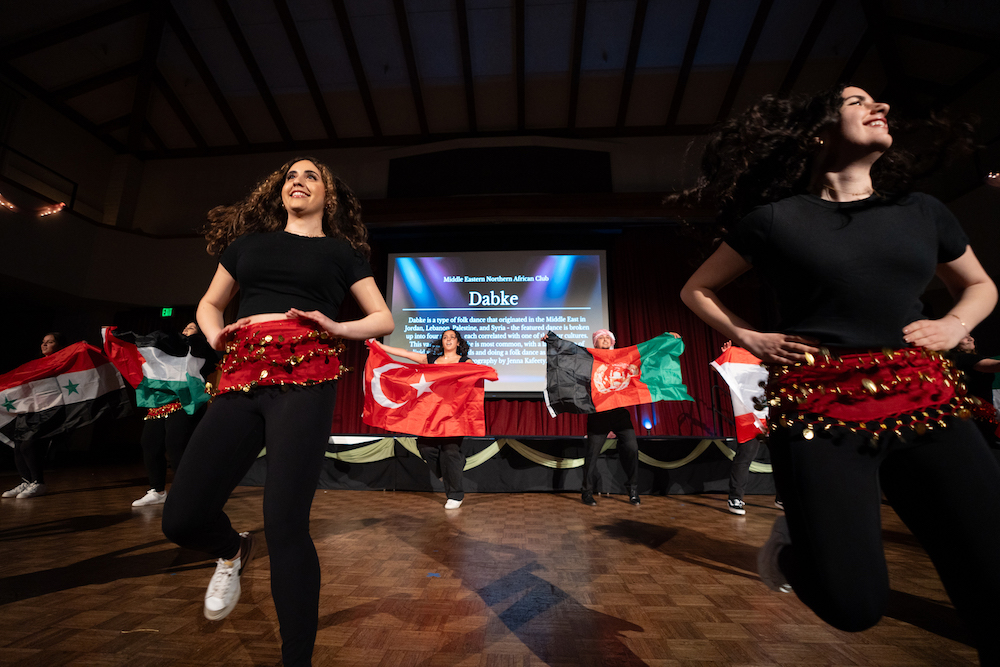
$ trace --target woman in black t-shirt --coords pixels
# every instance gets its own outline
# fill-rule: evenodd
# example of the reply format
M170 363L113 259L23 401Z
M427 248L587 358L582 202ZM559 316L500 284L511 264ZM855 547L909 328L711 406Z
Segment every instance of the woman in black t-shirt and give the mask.
M466 460L461 451L463 437L436 437L418 436L417 445L423 459L444 484L447 499L444 507L449 510L458 509L464 500L463 475ZM420 364L444 364L468 362L469 345L458 331L449 328L435 341L431 343L426 354L421 354L400 348L378 344L387 352Z
M886 104L877 103L861 88L848 87L811 98L767 98L725 125L709 144L699 185L674 200L717 204L731 233L681 290L683 300L701 318L769 366L770 443L775 480L786 507L757 558L761 578L774 590L793 591L823 619L842 630L859 631L878 623L888 600L888 577L881 539L880 518L882 493L930 554L960 615L972 627L983 663L1000 662L998 637L1000 573L992 561L1000 549L1000 469L970 421L960 376L940 353L953 347L990 313L997 300L996 288L979 263L957 221L940 202L924 195L883 196L879 191L898 191L904 176L915 172L904 153L892 151ZM761 332L732 312L716 295L719 290L752 267L762 272L777 292L782 321L777 332ZM919 298L935 273L956 297L954 307L940 319L925 319Z
M362 340L391 333L394 322L369 268L367 236L356 197L326 166L308 157L288 162L262 182L240 203L211 210L206 231L210 253L221 254L219 267L197 310L198 323L213 348L226 351L215 397L189 443L163 510L163 531L169 539L183 546L208 553L219 560L205 596L204 615L211 620L225 618L240 599L239 577L252 555L252 535L235 531L222 507L264 446L268 462L264 499L264 525L271 565L271 589L280 625L283 665L310 665L318 621L320 567L309 531L309 513L325 454L334 407L342 338ZM335 319L348 290L366 315L357 321L340 322ZM237 322L225 325L222 312L239 289L242 294Z

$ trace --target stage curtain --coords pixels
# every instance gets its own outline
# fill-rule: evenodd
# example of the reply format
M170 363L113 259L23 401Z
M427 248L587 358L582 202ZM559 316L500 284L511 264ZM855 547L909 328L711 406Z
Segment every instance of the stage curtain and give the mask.
M650 339L666 331L679 332L685 343L685 350L680 359L684 382L695 402L662 402L630 408L637 435L712 437L733 436L732 407L728 390L708 364L719 355L724 339L691 313L679 298L680 288L709 251L703 242L687 238L679 225L631 227L615 236L608 253L611 327L620 345L633 345ZM585 416L566 414L551 418L541 400L500 399L486 401L487 433L496 436L564 436L585 434ZM361 384L367 351L361 341L348 341L341 362L352 370L339 379L337 406L331 433L382 434L361 422L363 395ZM724 297L737 313L752 322L760 322L759 289L752 278L742 278L726 288ZM340 318L345 320L359 317L357 306L348 298ZM385 274L385 256L372 262L376 275Z

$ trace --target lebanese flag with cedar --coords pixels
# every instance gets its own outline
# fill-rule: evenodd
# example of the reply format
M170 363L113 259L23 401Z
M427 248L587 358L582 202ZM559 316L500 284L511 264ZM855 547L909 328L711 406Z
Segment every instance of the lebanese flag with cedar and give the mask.
M727 349L714 361L710 365L718 371L729 387L733 404L738 442L743 443L767 431L768 410L766 405L765 390L768 374L766 368L761 365L761 360L743 348L732 346Z
M397 362L372 341L367 341L369 355L365 369L363 422L374 427L396 432L431 437L484 436L486 432L484 408L485 392L485 380L495 381L499 378L493 368L472 363L434 364L406 364Z

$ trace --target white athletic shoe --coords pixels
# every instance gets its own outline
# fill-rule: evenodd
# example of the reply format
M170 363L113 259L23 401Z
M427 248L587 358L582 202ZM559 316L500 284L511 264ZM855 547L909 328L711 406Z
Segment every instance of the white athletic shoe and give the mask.
M788 593L792 591L792 587L788 582L785 576L779 568L778 557L780 550L791 543L786 516L782 515L776 518L770 535L767 541L758 552L757 559L758 573L762 581L773 591Z
M204 616L210 620L221 620L230 614L238 602L241 594L240 576L243 570L249 563L252 553L252 537L246 532L241 534L241 555L245 550L246 556L245 562L239 556L233 560L219 559L204 598ZM245 543L247 549L242 548Z
M166 491L158 492L154 489L150 488L143 497L132 502L132 507L139 507L152 505L163 504L165 501L167 493Z
M4 492L0 497L7 498L15 498L29 487L30 483L31 482L23 481L20 484L13 488Z
M740 515L746 515L745 504L742 499L734 499L730 498L727 503L728 507L728 511L733 514Z
M458 509L462 504L463 500L448 499L443 508L447 510Z
M47 493L47 484L36 482L30 482L26 488L15 496L18 499L23 499L46 495Z

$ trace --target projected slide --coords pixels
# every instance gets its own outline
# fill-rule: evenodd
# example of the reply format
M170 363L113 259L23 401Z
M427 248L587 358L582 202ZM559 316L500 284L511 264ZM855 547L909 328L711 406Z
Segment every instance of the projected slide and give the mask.
M389 255L388 301L397 327L385 343L422 353L445 329L454 328L470 343L470 360L496 368L500 381L486 384L488 393L519 392L541 392L545 384L545 344L538 339L548 330L583 346L591 346L591 331L607 327L608 318L605 255L603 251L565 252L510 251L426 254Z

